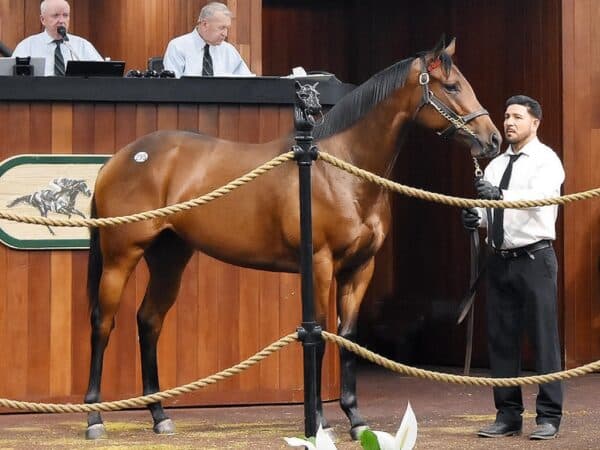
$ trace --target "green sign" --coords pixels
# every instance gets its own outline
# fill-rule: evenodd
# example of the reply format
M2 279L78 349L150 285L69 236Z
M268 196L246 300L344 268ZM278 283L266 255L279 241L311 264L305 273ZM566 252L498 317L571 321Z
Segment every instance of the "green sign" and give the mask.
M6 160L0 163L0 209L15 214L33 216L37 215L52 218L90 218L91 199L97 174L102 165L109 159L111 155L89 155L53 154L51 155L20 155ZM85 249L89 247L89 229L84 227L59 227L29 224L5 220L0 220L0 241L7 246L17 249Z

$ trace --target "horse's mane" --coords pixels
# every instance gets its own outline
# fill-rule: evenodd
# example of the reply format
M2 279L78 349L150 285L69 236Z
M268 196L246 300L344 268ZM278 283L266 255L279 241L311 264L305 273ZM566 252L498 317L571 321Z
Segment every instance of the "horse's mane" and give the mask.
M344 97L325 115L323 124L313 129L313 137L318 140L331 136L348 128L396 89L404 85L412 63L416 58L412 57L398 62L379 72Z
M347 129L393 91L403 86L405 82L411 66L415 58L411 57L398 62L379 72L357 88L342 98L324 117L323 125L314 128L313 135L316 140L326 138ZM439 55L443 70L448 74L452 66L452 57L442 50ZM418 53L417 57L423 57L428 52Z

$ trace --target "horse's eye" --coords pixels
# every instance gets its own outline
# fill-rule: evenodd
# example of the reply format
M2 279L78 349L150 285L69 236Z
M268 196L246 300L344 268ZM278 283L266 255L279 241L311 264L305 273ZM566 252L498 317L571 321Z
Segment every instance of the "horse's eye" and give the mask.
M443 86L444 90L448 92L449 93L458 93L460 89L457 83L453 83L455 84L444 84Z

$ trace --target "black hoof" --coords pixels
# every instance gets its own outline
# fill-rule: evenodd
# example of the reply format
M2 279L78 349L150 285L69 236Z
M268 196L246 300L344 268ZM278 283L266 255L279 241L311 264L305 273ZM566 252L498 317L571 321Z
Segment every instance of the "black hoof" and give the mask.
M353 440L358 441L356 440L360 440L360 436L364 431L369 429L370 428L366 425L357 425L359 426L352 427L350 431L350 434Z
M153 430L156 434L160 434L167 435L175 434L175 426L171 419L165 419L160 422L154 425Z
M106 431L103 423L97 423L99 424L90 425L86 430L86 439L89 440L95 440L99 439L106 438Z

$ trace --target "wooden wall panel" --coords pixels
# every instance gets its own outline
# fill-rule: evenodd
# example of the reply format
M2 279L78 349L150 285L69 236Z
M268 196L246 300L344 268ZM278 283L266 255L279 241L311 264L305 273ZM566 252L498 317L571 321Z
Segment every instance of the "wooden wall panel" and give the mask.
M600 109L598 105L600 70L598 59L600 52L600 31L596 25L600 17L600 5L594 0L565 1L562 8L563 22L563 107L564 121L562 128L564 135L564 155L565 169L569 175L565 184L565 192L583 191L600 186L600 160L598 156L600 141ZM600 310L599 306L600 278L600 243L597 232L600 219L600 204L595 200L575 203L565 207L565 341L567 366L574 366L600 358Z

